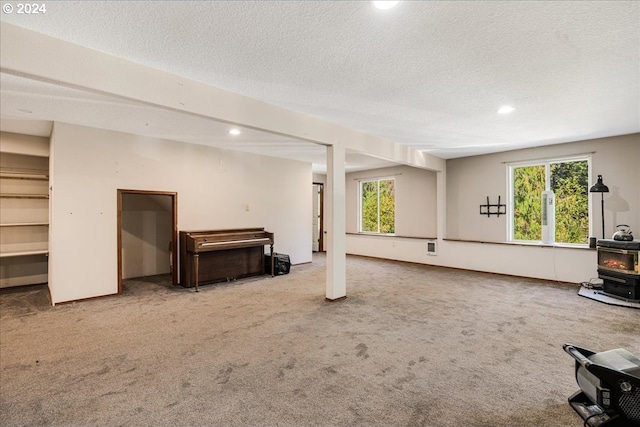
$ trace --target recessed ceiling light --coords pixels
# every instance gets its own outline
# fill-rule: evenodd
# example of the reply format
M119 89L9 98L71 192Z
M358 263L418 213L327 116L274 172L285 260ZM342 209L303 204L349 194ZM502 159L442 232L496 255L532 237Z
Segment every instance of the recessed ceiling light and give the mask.
M393 8L394 7L400 2L398 1L373 1L373 5L378 9L384 10Z
M497 112L499 114L508 114L514 111L515 109L514 107L509 105L504 105L506 106L502 106Z
M229 129L229 134L234 135L238 135L242 132L238 129L234 128L230 130Z

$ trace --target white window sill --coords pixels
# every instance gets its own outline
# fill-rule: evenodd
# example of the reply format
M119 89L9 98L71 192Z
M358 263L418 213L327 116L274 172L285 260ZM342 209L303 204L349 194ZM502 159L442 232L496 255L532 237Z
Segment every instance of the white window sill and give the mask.
M591 248L586 244L547 243L538 242L530 241L508 241L500 242L482 241L476 240L454 239L446 239L445 237L444 241L470 242L471 243L496 244L501 244L521 246L552 248L574 249L587 250L595 250L595 248Z

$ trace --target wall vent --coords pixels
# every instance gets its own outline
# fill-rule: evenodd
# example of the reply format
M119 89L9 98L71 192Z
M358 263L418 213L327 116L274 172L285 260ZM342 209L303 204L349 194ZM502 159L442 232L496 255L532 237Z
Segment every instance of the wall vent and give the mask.
M427 254L433 256L437 255L437 249L436 240L432 240L427 242Z

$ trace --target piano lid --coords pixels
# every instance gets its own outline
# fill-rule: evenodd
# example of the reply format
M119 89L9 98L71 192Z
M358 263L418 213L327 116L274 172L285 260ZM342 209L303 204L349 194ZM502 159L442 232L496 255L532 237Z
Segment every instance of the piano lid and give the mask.
M253 228L249 229L239 229L196 231L181 231L187 251L194 252L199 252L240 248L273 244L273 233L264 231L264 228Z

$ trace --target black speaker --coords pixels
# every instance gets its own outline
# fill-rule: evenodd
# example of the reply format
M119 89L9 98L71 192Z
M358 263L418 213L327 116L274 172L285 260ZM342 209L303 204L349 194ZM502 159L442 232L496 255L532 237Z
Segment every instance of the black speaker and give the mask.
M282 275L290 273L291 264L289 255L285 254L278 253L274 253L274 275ZM271 255L267 254L265 257L265 273L271 274Z

